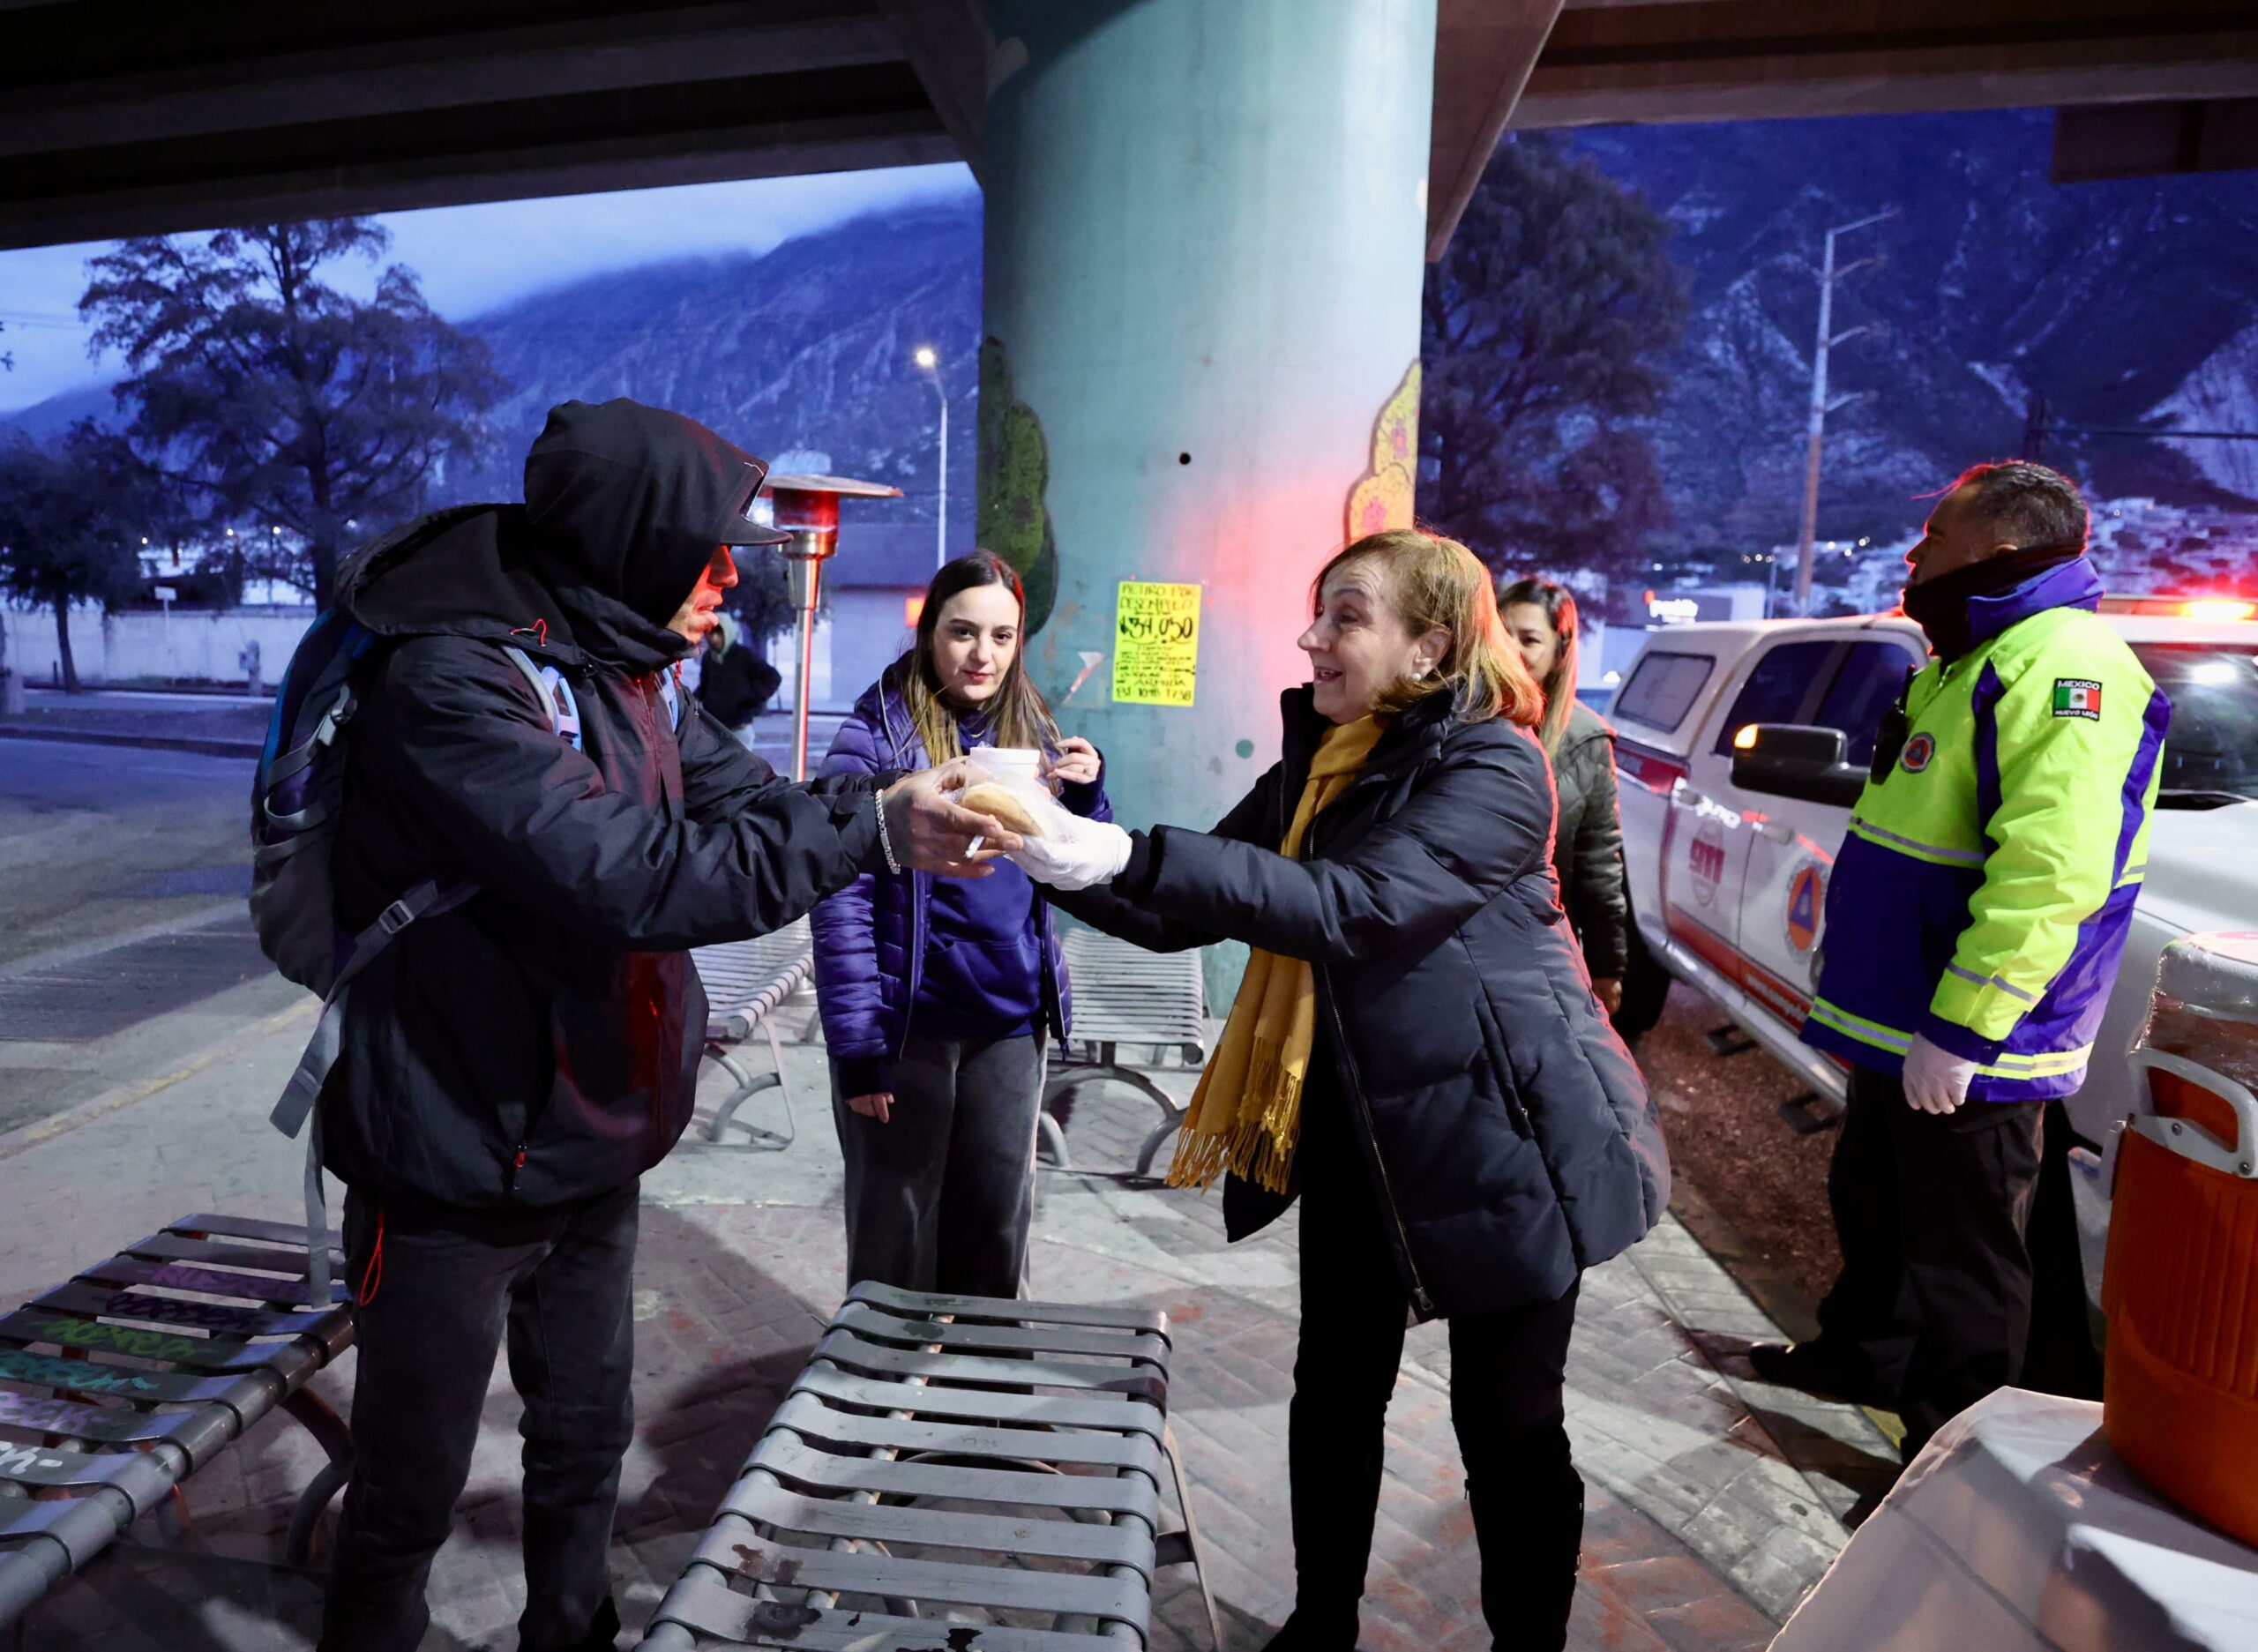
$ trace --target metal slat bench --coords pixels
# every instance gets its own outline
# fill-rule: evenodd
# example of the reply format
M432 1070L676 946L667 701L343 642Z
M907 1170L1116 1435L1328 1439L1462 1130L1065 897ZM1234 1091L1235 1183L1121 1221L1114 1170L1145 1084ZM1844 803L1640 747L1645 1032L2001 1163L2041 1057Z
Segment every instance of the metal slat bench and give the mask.
M1140 1146L1133 1175L1144 1179L1161 1145L1180 1126L1185 1109L1148 1075L1122 1063L1123 1048L1146 1052L1155 1066L1171 1053L1194 1069L1207 1058L1204 981L1199 953L1155 953L1094 930L1076 928L1062 939L1073 1001L1073 1024L1046 1086L1038 1127L1055 1170L1073 1170L1058 1116L1071 1105L1072 1095L1082 1085L1110 1079L1135 1089L1153 1102L1163 1117Z
M350 1473L349 1433L335 1413L305 1383L352 1344L353 1327L341 1282L327 1304L310 1304L305 1228L297 1224L192 1214L0 1319L0 1626L15 1621L57 1581L79 1569L277 1406L300 1420L321 1444L329 1460L300 1497L288 1529L289 1563L305 1565L318 1518Z
M1194 1566L1217 1652L1222 1645L1166 1409L1169 1331L1163 1313L909 1292L864 1282L851 1290L656 1614L642 1645L654 1652L722 1647L893 1652L1089 1652L1147 1643L1155 1569L1185 1562ZM1171 1477L1185 1529L1161 1531L1163 1475ZM934 1609L977 1608L986 1619L932 1616Z
M692 954L709 1003L705 1053L728 1073L738 1088L720 1104L703 1132L708 1140L718 1142L740 1105L770 1088L781 1092L786 1127L782 1134L748 1125L752 1145L781 1150L796 1139L796 1131L782 1049L770 1015L811 973L813 954L811 926L803 919L764 937L694 949ZM772 1055L774 1073L755 1074L745 1069L737 1051L757 1031L765 1035Z

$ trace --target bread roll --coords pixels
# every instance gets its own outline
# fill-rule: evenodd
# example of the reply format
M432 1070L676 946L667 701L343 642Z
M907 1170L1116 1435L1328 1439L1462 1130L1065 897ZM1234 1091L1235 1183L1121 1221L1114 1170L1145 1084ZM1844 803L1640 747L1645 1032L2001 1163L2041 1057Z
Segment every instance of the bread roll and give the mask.
M991 818L1023 837L1038 838L1046 835L1041 825L1026 803L1005 785L991 781L981 781L966 788L957 799L963 808Z

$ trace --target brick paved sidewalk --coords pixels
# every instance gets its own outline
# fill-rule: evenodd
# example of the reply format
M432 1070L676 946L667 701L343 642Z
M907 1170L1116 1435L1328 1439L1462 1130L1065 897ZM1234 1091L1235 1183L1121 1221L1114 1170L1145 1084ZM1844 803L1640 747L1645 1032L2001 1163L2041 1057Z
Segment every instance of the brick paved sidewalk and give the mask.
M1629 1254L1587 1275L1571 1362L1570 1424L1590 1505L1572 1646L1640 1652L1761 1648L1845 1539L1838 1516L1884 1446L1863 1417L1736 1378L1728 1349L1770 1326L1673 1222ZM802 1134L783 1155L691 1140L647 1181L637 1296L639 1431L625 1471L614 1569L628 1623L639 1626L680 1566L843 1289L838 1162L817 1044L788 1045ZM1219 1200L1046 1174L1032 1270L1038 1295L1165 1308L1178 1331L1173 1401L1232 1651L1260 1647L1290 1604L1283 1441L1297 1317L1294 1218L1246 1245L1224 1247ZM9 1213L0 1285L14 1299L178 1214L198 1207L291 1216L296 1151L263 1126L265 1105L297 1054L288 1029L139 1102L0 1161L0 1209ZM34 1613L24 1645L41 1652L292 1652L310 1646L318 1586L279 1566L281 1524L317 1454L303 1434L278 1417L191 1484L177 1536L154 1520ZM1440 1326L1413 1332L1394 1403L1363 1645L1392 1649L1483 1648L1473 1541L1447 1414L1448 1354ZM461 1518L435 1570L430 1652L512 1648L522 1594L514 1503L517 1402L497 1373ZM1148 1103L1113 1089L1086 1097L1068 1131L1077 1164L1125 1166L1148 1121ZM1176 1574L1164 1578L1154 1646L1171 1651L1206 1645L1196 1591ZM318 1384L340 1408L350 1394L350 1360ZM773 1092L749 1106L765 1123L779 1106ZM802 1028L811 1006L804 999L786 1012Z

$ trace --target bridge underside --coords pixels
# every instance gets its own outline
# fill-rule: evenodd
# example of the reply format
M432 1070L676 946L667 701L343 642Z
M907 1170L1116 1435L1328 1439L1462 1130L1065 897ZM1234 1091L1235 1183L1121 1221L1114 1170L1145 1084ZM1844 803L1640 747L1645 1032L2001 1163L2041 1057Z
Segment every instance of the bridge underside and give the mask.
M159 6L121 0L0 1L0 247L42 244L243 221L966 159L981 169L985 107L998 50L977 0L783 0L774 4L633 4L622 0L412 0L375 7ZM2127 150L2122 119L2091 147L2162 169L2253 162L2248 99L2258 91L2258 14L2238 0L1439 0L1430 168L1428 251L1438 252L1503 129L2007 107L2162 103ZM1133 0L1077 0L1092 32L1111 26Z

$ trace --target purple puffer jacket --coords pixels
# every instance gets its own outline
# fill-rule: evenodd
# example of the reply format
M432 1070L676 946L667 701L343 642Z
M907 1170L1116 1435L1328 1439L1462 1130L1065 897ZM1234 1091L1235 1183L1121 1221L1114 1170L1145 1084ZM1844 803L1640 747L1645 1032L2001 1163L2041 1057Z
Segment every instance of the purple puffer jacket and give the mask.
M932 875L913 871L903 875L866 874L815 908L811 916L819 1001L826 1040L846 1094L861 1095L891 1088L891 1064L901 1051L920 989L928 938ZM818 774L822 777L921 769L931 761L911 719L901 690L910 662L905 654L864 694L836 735ZM1063 1040L1071 1024L1071 986L1048 901L1037 901L1043 965L1042 997L1048 1031ZM1104 822L1112 819L1102 777L1093 784L1064 788L1059 802L1076 815Z

